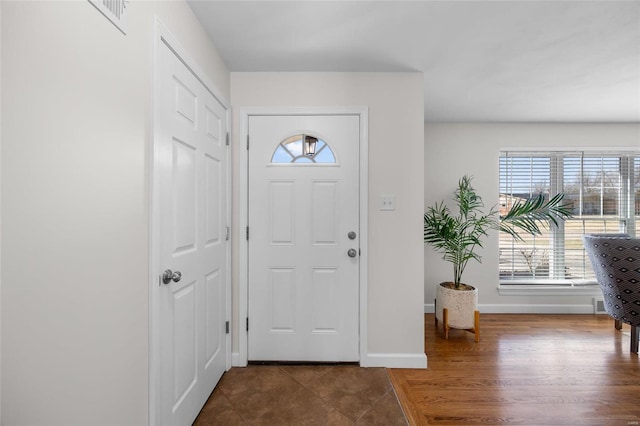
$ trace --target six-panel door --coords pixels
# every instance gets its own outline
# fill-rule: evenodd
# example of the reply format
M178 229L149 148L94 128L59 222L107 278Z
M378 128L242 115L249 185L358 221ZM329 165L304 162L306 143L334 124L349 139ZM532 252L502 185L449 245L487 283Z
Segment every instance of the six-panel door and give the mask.
M359 291L358 245L359 225L359 116L250 116L249 121L250 148L249 153L249 336L248 354L249 360L310 361L358 361ZM322 162L315 162L302 154L300 146L293 146L291 153L278 147L282 141L295 140L297 134L310 135L319 139L318 147L327 146L333 155L333 163L327 150L322 155ZM294 161L297 154L300 161L286 162L289 157Z
M226 132L226 110L180 60L163 44L160 48L158 75L160 87L157 94L157 116L159 133L156 142L159 183L160 264L162 269L181 273L181 277L159 284L161 345L160 406L162 424L191 424L204 404L226 368L226 339L225 335L226 307L227 248L225 238L227 155L225 142Z

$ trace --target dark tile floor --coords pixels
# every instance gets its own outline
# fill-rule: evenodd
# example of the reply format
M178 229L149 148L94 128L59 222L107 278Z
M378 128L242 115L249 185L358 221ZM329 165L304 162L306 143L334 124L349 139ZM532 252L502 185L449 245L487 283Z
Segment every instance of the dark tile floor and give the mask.
M194 423L195 426L214 425L236 426L281 425L363 425L406 426L407 422L399 404L385 369L340 365L335 366L317 365L308 366L294 365L252 365L245 368L233 368L224 375Z

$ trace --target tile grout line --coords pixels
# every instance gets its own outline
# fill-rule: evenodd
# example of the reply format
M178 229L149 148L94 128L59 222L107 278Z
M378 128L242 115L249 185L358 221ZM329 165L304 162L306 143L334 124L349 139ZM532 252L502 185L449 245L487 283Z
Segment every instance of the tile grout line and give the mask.
M356 419L356 423L368 413L373 409L376 404L377 403L385 397L391 390L392 389L388 389L384 394L371 403L371 404L367 410Z

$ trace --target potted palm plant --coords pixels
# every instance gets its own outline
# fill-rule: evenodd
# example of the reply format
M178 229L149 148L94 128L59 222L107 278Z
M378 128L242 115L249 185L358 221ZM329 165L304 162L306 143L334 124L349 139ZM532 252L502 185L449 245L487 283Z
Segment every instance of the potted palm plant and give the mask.
M443 200L428 208L424 215L424 242L443 255L444 260L451 263L453 267L453 281L440 283L437 287L436 298L436 323L443 321L446 339L450 328L464 329L475 333L475 341L479 341L479 326L478 295L477 288L471 285L462 283L462 275L470 259L481 263L481 258L476 249L482 247L483 240L491 229L497 229L521 240L518 230L531 234L541 234L540 226L544 226L549 223L558 224L558 220L563 220L571 216L567 206L561 204L564 195L560 193L546 202L542 193L533 199L516 202L503 217L497 217L497 210L493 206L488 212L483 213L484 203L473 187L471 177L465 175L459 181L454 197L458 212L453 213Z

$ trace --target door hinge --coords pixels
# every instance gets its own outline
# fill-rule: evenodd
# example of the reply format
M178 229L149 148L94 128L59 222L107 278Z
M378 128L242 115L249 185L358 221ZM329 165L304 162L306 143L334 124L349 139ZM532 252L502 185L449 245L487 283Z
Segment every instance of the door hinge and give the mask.
M226 229L225 240L228 241L230 240L230 227L228 226L226 226Z
M226 146L229 146L230 144L230 135L228 131L226 134Z
M247 133L246 148L248 151L249 149L249 136Z
M247 225L246 230L246 239L248 242L249 238L249 228Z
M228 321L226 321L225 326L225 334L229 334L230 332L230 322Z
M246 321L246 331L249 331L249 320L247 316Z

